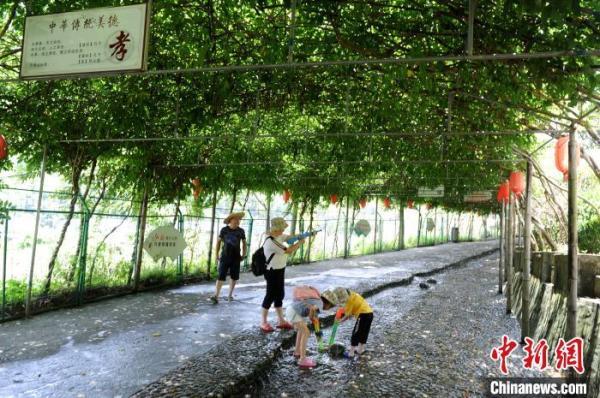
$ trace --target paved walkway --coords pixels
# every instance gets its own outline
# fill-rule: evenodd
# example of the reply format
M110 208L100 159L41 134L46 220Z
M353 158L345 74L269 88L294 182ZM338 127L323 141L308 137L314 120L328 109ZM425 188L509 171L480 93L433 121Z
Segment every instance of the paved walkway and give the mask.
M0 396L65 397L102 397L127 396L193 357L198 356L247 328L255 328L260 319L259 307L264 291L264 280L245 273L236 292L236 301L212 306L207 300L213 289L213 283L192 285L166 291L143 293L86 305L80 308L57 311L37 316L31 319L0 324ZM294 284L307 283L323 288L332 285L343 285L362 291L421 272L426 272L495 248L497 241L473 243L450 244L341 260L334 260L289 268L286 272L288 289ZM226 287L222 294L227 295Z
M469 263L466 267L449 270L433 277L437 282L428 290L420 290L417 283L384 291L369 299L376 313L368 346L369 352L358 360L332 359L325 355L314 354L320 365L312 371L299 371L290 350L274 363L262 386L248 389L247 396L266 397L393 397L473 397L485 395L484 377L497 377L501 375L497 365L489 357L491 349L499 344L501 336L505 334L518 341L520 337L520 329L516 318L505 315L505 298L497 294L498 258L496 254ZM518 348L509 359L509 371L511 377L543 377L543 373L524 369L521 365L522 349ZM347 344L353 324L347 321L338 331L339 339ZM315 352L315 340L311 337L311 350Z

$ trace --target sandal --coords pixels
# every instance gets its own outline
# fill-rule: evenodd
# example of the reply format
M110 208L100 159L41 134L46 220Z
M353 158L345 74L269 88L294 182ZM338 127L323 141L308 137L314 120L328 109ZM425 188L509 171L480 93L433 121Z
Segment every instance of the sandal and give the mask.
M276 326L278 329L291 330L293 329L293 325L286 321L283 323L281 323Z
M269 333L274 331L275 329L268 323L264 324L262 324L260 325L260 329L264 332Z
M213 304L218 304L218 298L216 296L212 296L211 295L210 300L212 303Z
M316 365L316 361L312 360L314 359L308 358L307 357L298 363L298 366L301 368L314 368Z
M350 355L349 351L345 351L343 354L343 357L349 359L353 360L353 359L358 357L358 355L356 352L354 355Z

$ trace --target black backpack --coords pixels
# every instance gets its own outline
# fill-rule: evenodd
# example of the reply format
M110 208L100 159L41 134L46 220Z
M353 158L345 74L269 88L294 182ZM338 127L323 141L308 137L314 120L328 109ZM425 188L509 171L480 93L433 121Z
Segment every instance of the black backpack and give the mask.
M256 250L252 256L251 269L252 273L256 276L260 276L264 274L267 268L267 266L270 262L275 254L275 253L271 254L270 258L267 260L263 250L264 242L262 246ZM269 236L264 240L270 239L274 239Z

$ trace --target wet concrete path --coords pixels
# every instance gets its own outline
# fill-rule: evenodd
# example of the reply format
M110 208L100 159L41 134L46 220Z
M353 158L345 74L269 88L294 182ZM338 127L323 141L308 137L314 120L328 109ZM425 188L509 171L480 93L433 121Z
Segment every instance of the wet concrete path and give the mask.
M273 365L260 384L247 390L243 396L272 397L435 397L472 397L485 395L482 377L500 376L498 365L489 358L490 349L499 345L501 336L505 334L518 341L520 337L520 330L516 318L505 315L505 298L497 294L498 256L491 256L473 261L463 268L450 270L434 276L437 283L427 290L420 290L416 279L412 284L383 291L368 300L374 309L375 316L366 354L357 360L333 359L326 354L318 354L314 337L309 340L311 352L319 364L314 370L299 370L289 348ZM542 377L544 373L522 369L522 349L517 349L509 359L509 374L514 377ZM338 331L338 341L348 344L354 322L346 322Z
M31 319L0 324L0 396L63 397L104 397L127 396L192 357L198 356L247 328L256 328L260 318L259 307L264 291L264 280L245 273L236 292L236 301L213 306L207 300L214 288L212 283L193 285L165 291L143 293L91 304L80 308L57 311L37 316ZM295 284L309 283L323 289L330 285L342 285L361 291L420 272L429 271L492 249L498 243L492 242L450 244L341 260L334 260L287 268L286 272L288 291ZM227 295L227 287L222 294Z

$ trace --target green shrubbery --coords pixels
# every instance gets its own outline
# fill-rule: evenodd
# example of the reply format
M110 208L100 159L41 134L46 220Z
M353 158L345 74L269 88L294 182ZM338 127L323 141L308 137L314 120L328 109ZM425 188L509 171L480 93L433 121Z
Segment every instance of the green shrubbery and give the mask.
M595 217L590 219L582 225L579 231L579 248L582 252L593 253L600 253L600 217Z

